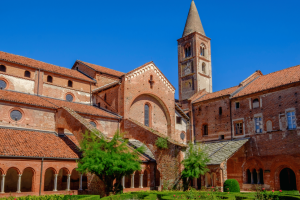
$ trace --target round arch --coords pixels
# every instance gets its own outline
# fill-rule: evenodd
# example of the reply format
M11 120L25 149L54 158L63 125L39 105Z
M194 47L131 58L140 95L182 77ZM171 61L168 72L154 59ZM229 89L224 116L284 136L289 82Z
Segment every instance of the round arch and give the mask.
M147 97L147 95L152 97L158 101L162 107L167 120L167 131L168 135L171 135L171 117L170 112L168 108L162 99L155 95L156 94L150 93L142 93L137 95L132 99L130 103L127 111L128 111L129 114L130 112L130 110L136 99L144 95L146 95Z
M281 170L279 175L280 185L280 189L283 190L297 190L296 178L296 174L295 173L292 169L288 168L285 168Z
M33 168L29 167L28 167L24 169L22 174L21 185L21 191L24 192L33 192L33 187L32 187L34 183L35 171Z
M44 191L53 191L54 187L54 175L57 174L56 170L54 168L50 167L51 168L47 168L45 171L44 176Z
M19 169L15 167L12 167L8 169L6 173L4 188L5 193L16 192L17 192L18 176L19 178L20 173Z
M67 188L67 184L68 174L70 174L70 171L66 168L64 167L60 169L58 173L57 182L57 189L58 191L62 190L66 190Z
M74 168L71 173L70 182L70 189L73 190L78 190L79 188L80 177L80 173L75 169L77 168Z

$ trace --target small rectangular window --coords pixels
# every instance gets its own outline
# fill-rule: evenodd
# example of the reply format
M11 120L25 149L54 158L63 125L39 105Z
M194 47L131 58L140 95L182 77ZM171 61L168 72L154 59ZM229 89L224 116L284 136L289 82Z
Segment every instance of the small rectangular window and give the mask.
M225 139L224 138L224 135L220 135L219 138L221 140Z
M222 115L222 107L219 107L219 115Z
M238 102L235 103L236 109L239 109L240 107L240 103Z
M243 133L243 123L241 122L237 123L235 123L235 128L236 130L235 131L236 135L242 135Z
M296 119L295 112L293 111L289 112L287 112L288 127L289 130L293 130L296 129Z
M182 117L178 117L177 115L176 120L177 125L178 124L182 124Z
M260 117L256 117L255 120L255 129L256 133L262 133L262 118Z
M203 135L208 135L208 125L206 124L204 125L203 126Z

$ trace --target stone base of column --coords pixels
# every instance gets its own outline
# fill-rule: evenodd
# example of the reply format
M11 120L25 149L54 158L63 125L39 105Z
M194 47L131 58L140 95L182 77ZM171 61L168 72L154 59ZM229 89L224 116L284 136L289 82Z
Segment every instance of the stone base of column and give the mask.
M139 188L144 188L141 186L139 186Z
M58 190L52 190L56 192Z
M21 193L21 191L17 191L16 193Z

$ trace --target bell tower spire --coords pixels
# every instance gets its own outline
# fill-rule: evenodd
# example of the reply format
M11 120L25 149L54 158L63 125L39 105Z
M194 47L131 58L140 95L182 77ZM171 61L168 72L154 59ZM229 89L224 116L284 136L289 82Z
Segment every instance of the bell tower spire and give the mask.
M196 32L200 33L205 36L205 33L201 22L200 17L198 13L198 11L195 4L194 0L193 0L191 4L190 8L186 22L186 23L182 38L190 34L191 33Z
M178 41L178 67L179 89L179 100L184 100L188 99L196 93L204 89L208 92L212 92L212 81L211 58L211 48L210 39L206 36L200 19L199 14L194 1L192 1L186 22L184 30L182 37Z

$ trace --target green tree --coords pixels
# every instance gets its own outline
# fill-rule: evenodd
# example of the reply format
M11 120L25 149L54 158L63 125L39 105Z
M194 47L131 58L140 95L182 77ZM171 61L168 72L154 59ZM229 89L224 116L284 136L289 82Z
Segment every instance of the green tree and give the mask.
M81 173L86 173L88 172L94 174L99 177L100 181L101 179L105 185L105 191L106 195L122 193L123 188L121 184L121 180L123 176L129 175L136 171L141 171L141 162L139 158L139 153L143 153L145 146L135 149L128 147L128 140L124 140L123 137L124 134L118 131L117 130L112 139L108 139L98 132L94 132L90 133L86 132L83 139L80 143L81 150L83 153L82 158L78 162L78 167L77 171Z
M207 168L207 164L209 161L209 159L204 147L202 144L195 145L189 142L189 146L186 152L185 159L181 162L184 166L184 170L182 171L183 185L185 190L187 189L189 184L188 183L194 179L192 178L197 178L201 175L204 175L209 169Z

